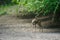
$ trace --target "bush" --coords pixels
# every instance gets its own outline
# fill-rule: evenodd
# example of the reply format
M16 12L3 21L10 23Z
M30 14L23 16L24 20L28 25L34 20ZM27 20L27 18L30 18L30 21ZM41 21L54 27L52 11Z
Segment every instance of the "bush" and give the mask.
M60 1L56 0L21 0L16 2L20 5L18 6L22 6L22 4L24 8L25 7L28 12L32 12L31 11L35 13L35 14L39 16L39 15L43 14L41 15L47 15L52 13L52 15L55 10L58 3L59 1L60 3Z

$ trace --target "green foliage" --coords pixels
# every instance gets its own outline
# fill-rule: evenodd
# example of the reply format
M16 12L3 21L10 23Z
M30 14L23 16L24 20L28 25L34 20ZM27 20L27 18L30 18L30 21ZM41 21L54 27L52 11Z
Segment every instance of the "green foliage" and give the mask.
M6 2L6 3L9 3L9 1L10 1L10 3L14 3L19 5L19 7L17 8L17 12L19 9L20 6L23 6L25 9L22 9L28 12L34 12L34 14L36 14L36 15L40 15L40 14L47 15L52 13L54 13L55 10L57 10L56 7L58 3L59 2L60 5L60 1L59 0L10 0L8 1L8 0L5 0L3 1L1 0L2 2L4 2L4 3ZM25 9L26 9L26 10ZM25 14L25 13L24 13Z
M11 1L13 0L0 0L0 5L11 4Z
M18 2L20 6L23 5L27 10L29 12L33 11L34 12L38 15L40 15L42 12L43 15L47 15L54 12L55 8L56 8L57 4L59 1L60 0L22 0L18 1Z
M7 14L7 12L0 12L0 16Z
M16 4L20 1L18 0L12 0L13 1L11 2Z

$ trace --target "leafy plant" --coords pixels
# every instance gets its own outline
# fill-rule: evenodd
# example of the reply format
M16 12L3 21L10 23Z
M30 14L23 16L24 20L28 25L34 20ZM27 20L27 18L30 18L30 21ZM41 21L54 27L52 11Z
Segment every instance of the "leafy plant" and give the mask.
M56 0L21 0L18 2L20 6L22 5L26 8L28 12L32 12L30 11L36 12L37 15L40 15L41 12L43 15L47 15L54 12L55 8L56 7L58 2L60 1Z

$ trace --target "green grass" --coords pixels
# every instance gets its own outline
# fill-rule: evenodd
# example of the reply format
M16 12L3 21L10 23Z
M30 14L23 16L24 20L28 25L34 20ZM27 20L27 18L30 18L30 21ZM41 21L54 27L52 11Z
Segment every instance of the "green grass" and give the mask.
M5 12L9 11L7 10L13 5L9 4L10 5L5 4L7 5L0 5L0 16L3 15L7 14Z
M23 11L20 13L18 12L21 11L18 5L14 4L16 5L4 5L6 6L1 5L0 8L0 16L3 15L5 15L7 12L8 15L19 16L23 15L24 17L28 17L32 15L33 16L35 16L34 13L30 13L26 11L26 13L25 10L23 7L21 7L22 9L23 10L25 11Z

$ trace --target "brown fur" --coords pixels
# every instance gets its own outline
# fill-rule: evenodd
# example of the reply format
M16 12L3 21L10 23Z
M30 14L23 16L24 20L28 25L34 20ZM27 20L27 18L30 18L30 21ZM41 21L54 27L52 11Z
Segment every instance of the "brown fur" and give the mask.
M36 28L36 24L37 25L41 27L41 20L36 18L35 18L32 20L32 24L35 25Z

